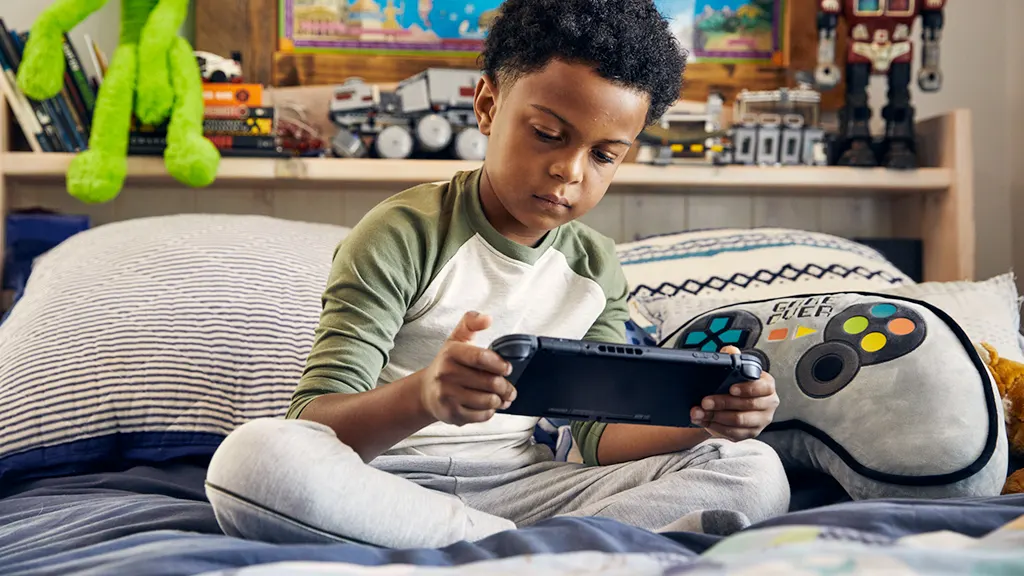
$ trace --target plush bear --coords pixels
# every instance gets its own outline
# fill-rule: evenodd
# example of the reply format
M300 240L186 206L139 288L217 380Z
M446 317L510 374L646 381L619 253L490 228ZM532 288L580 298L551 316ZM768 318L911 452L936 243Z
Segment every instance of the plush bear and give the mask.
M979 353L994 375L1000 395L1003 399L1010 453L1018 457L1024 457L1024 365L1001 357L993 346L982 342ZM1024 493L1024 469L1015 472L1008 478L1003 490L1003 494Z
M158 126L169 120L164 160L168 172L181 183L195 187L207 186L214 181L220 162L219 150L203 135L204 106L201 74L191 46L177 34L187 16L190 0L122 0L122 17L120 43L112 58L97 99L88 150L74 159L67 173L68 192L85 203L109 202L121 192L127 173L127 153L133 113L143 124ZM65 71L63 35L105 4L107 0L56 0L41 15L32 27L19 71L18 84L26 95L37 100L45 100L56 95L62 87Z

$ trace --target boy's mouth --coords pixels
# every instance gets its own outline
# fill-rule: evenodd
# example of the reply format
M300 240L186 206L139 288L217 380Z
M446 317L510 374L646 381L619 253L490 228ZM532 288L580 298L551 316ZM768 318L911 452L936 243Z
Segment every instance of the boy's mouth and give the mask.
M548 194L546 195L533 195L534 198L544 203L553 207L559 207L567 209L571 207L569 203L564 199L554 195Z

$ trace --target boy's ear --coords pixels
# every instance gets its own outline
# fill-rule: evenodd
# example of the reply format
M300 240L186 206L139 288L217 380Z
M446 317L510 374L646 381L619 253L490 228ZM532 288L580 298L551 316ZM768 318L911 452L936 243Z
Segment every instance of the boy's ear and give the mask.
M486 74L481 76L476 88L474 100L474 109L480 132L486 136L490 136L490 132L496 112L498 95L497 84Z

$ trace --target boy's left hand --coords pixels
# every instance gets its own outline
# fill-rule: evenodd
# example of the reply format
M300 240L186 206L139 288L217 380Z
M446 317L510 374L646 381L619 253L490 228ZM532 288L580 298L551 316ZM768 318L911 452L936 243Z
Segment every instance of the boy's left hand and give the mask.
M700 406L691 409L691 419L694 424L705 429L714 437L726 438L735 441L756 438L772 420L779 403L774 378L767 372L762 372L761 378L756 381L733 384L728 395L715 395L704 398ZM722 349L722 353L731 354L741 353L736 347L728 346Z

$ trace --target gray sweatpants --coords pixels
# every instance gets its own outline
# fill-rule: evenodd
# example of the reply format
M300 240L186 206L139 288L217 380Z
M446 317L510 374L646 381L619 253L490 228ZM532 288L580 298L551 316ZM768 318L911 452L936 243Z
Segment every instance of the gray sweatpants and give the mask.
M595 466L552 461L551 450L539 444L517 461L464 460L421 456L381 456L366 465L356 452L338 440L331 428L306 421L265 419L248 422L230 434L215 453L207 476L207 494L221 526L227 535L278 543L353 541L394 548L442 547L458 541L479 539L556 516L602 516L648 530L685 529L693 525L679 520L711 512L725 512L750 523L788 511L790 493L786 475L776 454L762 442L709 440L691 450L617 465Z

